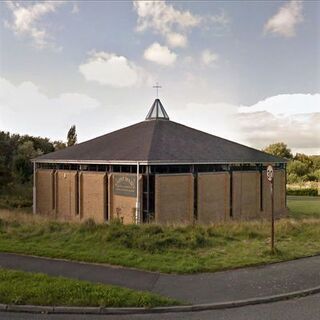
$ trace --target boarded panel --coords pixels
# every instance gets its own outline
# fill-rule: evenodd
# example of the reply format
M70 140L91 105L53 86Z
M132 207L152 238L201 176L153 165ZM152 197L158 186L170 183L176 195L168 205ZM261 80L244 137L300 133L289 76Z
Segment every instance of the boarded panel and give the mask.
M263 175L262 180L263 178L263 191L262 195L263 213L262 211L263 218L268 219L272 218L271 217L271 202L270 187L270 183L267 178L266 170L265 169L262 173Z
M233 215L234 219L243 219L241 220L255 219L260 217L260 173L257 171L240 171L238 172L233 172L233 186L232 190L233 194Z
M155 175L155 219L157 223L170 224L191 223L193 222L194 200L194 183L192 174L183 174L179 175Z
M285 174L285 170L275 170L274 173L274 209L275 217L277 218L286 216L287 212L285 200L286 194ZM266 171L263 171L263 200L262 198L263 206L263 217L270 220L271 214L271 202L270 187L270 183L267 179L266 175Z
M77 181L77 171L58 170L56 173L56 215L58 219L69 220L74 219L77 213L76 211L78 205L77 200L78 202Z
M242 195L241 191L242 187L242 176L241 172L232 172L232 215L233 219L238 220L242 219L241 218L241 207L242 199L241 195Z
M229 173L220 172L222 173L202 173L198 174L198 198L198 206L197 204L198 212L198 222L201 224L207 224L219 222L224 221L229 219L230 204L230 178Z
M106 189L107 185L106 178L106 173L102 172L82 172L79 179L80 197L80 212L81 220L92 219L99 223L103 223L105 220L107 202L106 201Z
M278 218L286 215L286 205L285 201L286 195L286 187L285 170L275 170L274 181L274 207L275 217Z
M128 186L128 181L136 181L136 174L112 173L109 177L109 215L110 219L119 219L125 224L130 224L135 223L136 203L136 196L132 196L133 194L132 192L128 192L128 187L125 188L125 190L121 187L122 191L119 191L119 188L115 187L115 181L127 181L126 183ZM140 201L141 207L142 205L142 178L140 174L139 179L139 187ZM142 211L142 207L140 209L140 214Z
M54 171L52 170L41 169L37 169L36 172L36 212L41 215L53 216L54 214Z

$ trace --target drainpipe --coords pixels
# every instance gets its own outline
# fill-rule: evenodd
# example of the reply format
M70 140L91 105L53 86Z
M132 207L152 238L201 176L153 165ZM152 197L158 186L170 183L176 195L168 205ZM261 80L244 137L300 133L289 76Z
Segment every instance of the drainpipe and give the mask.
M139 162L137 162L137 190L136 207L136 214L135 219L136 224L139 224L140 222L140 201L139 184Z
M36 214L36 163L34 160L33 165L33 214Z

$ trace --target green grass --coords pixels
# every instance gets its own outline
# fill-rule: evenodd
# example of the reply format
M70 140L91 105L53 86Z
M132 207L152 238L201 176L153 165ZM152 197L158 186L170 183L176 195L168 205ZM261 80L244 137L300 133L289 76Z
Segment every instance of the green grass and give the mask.
M290 215L291 217L296 219L315 218L320 218L320 197L297 196L288 196L288 207L290 211Z
M288 260L296 258L320 253L320 219L286 219L276 222L276 242L277 250L275 254L270 254L270 225L269 221L257 222L229 223L205 227L194 226L180 227L162 227L155 225L123 225L114 223L110 225L97 225L89 222L81 225L73 223L62 223L47 221L41 217L9 212L0 214L0 251L20 253L82 261L104 263L138 268L148 270L175 273L211 272L240 267ZM295 217L300 216L296 210ZM300 215L307 215L304 211Z
M9 304L53 305L80 306L122 307L149 307L175 305L179 304L179 302L150 293L136 291L119 287L99 284L94 284L84 281L73 280L61 277L53 277L42 274L37 274L12 270L0 269L0 303Z

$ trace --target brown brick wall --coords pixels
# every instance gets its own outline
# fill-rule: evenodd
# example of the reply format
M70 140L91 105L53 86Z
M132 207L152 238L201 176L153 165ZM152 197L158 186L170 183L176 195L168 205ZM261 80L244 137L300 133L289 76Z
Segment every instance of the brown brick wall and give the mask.
M113 173L109 175L109 190L108 192L110 201L109 202L109 215L110 219L120 219L125 224L130 224L135 223L136 201L136 197L127 196L119 195L115 195L113 191L114 183L114 175L121 175L136 176L136 174ZM142 221L141 217L142 207L142 177L140 174L139 178L140 200L140 221Z
M232 208L233 218L236 220L242 220L255 219L260 217L260 173L256 171L240 171L232 173L232 193L233 191L232 200Z
M194 200L194 191L193 193L194 183L192 174L186 174L176 175L170 174L172 175L156 175L155 180L155 219L157 223L170 224L191 223L193 222Z
M285 201L286 194L285 175L285 170L275 170L274 173L274 213L276 218L283 217L287 215L287 211ZM263 171L263 217L270 220L271 214L271 202L270 187L270 183L267 179L266 175L266 171Z
M55 173L56 179L56 215L58 219L69 220L76 219L76 213L77 203L78 199L76 190L77 180L77 171L60 170Z
M286 185L285 170L277 170L275 171L274 182L274 196L275 194L274 203L275 217L282 217L287 215L286 205L285 201L286 197Z
M81 172L79 180L80 196L80 212L81 220L86 220L90 218L94 220L98 223L103 223L105 220L107 204L106 198L107 178L106 180L107 174L103 172Z
M51 216L55 216L54 205L55 205L54 200L54 170L37 169L36 172L36 212L41 215Z
M223 173L198 173L198 183L197 187L198 191L198 203L197 207L198 217L198 222L201 224L206 224L215 223L228 220L229 219L230 207L229 202L230 204L230 177L229 173Z

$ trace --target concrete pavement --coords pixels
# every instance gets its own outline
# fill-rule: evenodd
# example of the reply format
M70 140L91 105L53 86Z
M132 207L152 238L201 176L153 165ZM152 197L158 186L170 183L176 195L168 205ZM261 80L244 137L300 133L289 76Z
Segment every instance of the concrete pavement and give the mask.
M177 299L186 303L199 304L240 300L262 297L292 292L320 286L320 256L306 258L263 266L246 268L214 273L204 273L189 275L163 274L118 267L104 265L75 262L5 253L0 253L0 267L9 268L32 272L39 272L55 276L61 276L101 283L117 285L138 290L149 291Z
M169 320L254 320L318 320L320 313L320 294L318 294L302 298L278 302L230 309L222 310L213 310L197 312L179 313L150 314L140 315L85 315L37 314L0 312L0 319L7 320L93 320L145 320L149 319L154 320L160 320L164 319Z

